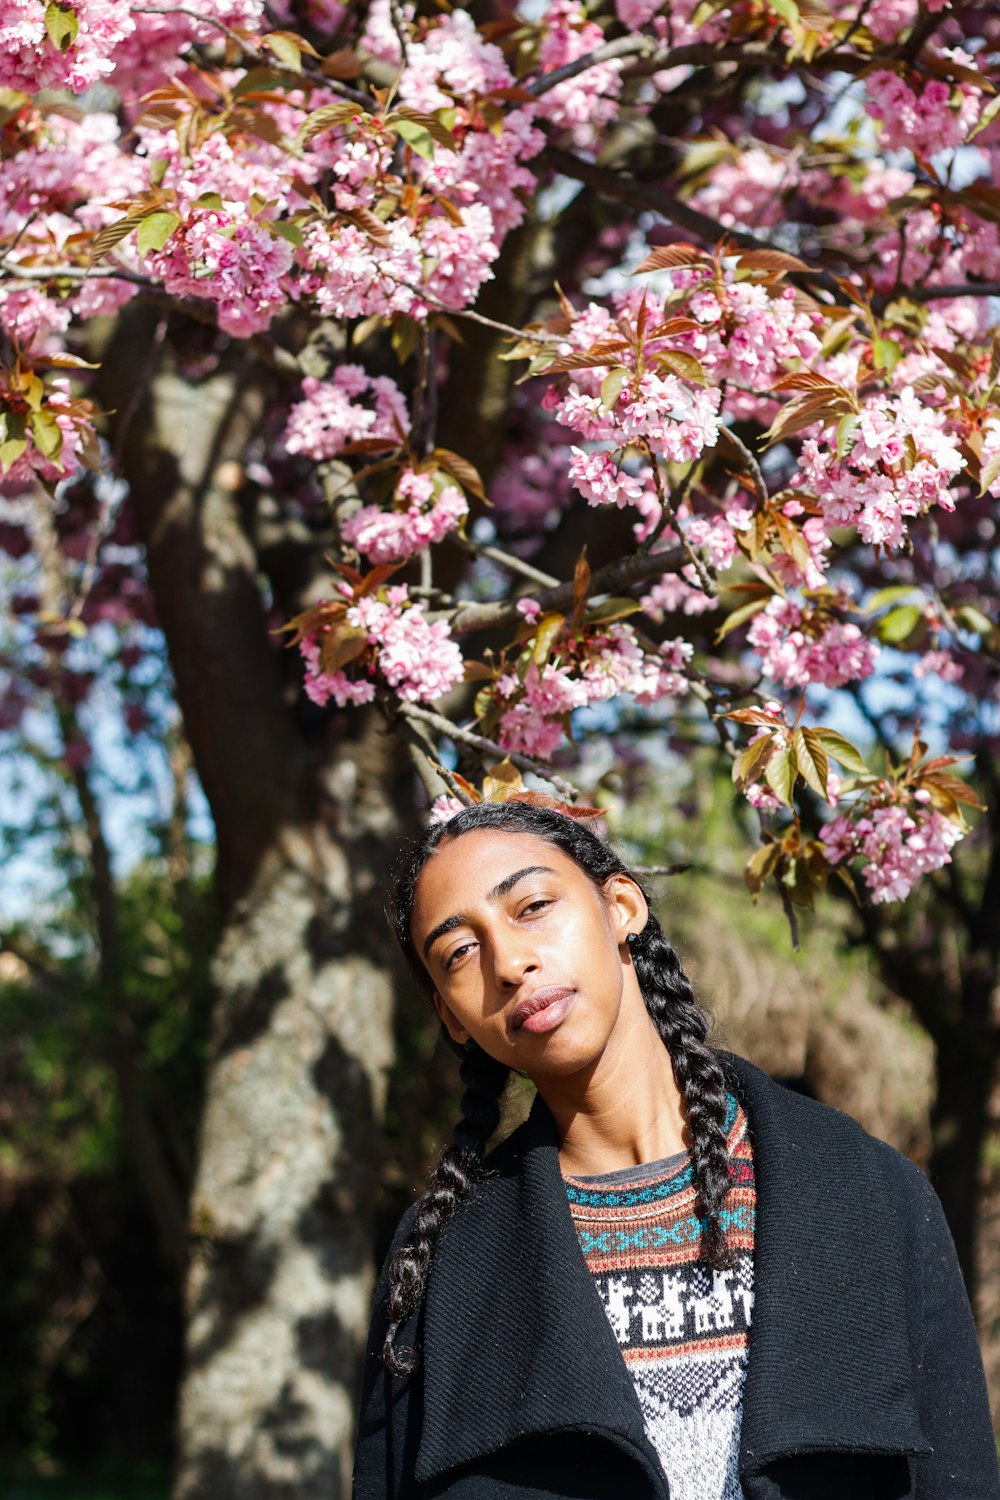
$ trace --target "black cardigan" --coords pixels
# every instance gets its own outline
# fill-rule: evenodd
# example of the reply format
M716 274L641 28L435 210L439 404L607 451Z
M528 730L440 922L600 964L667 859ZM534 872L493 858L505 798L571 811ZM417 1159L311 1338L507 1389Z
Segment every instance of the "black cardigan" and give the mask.
M1000 1500L1000 1482L979 1347L950 1236L935 1194L919 1170L844 1114L786 1090L741 1058L719 1055L745 1109L753 1142L758 1201L754 1304L742 1422L740 1469L746 1500ZM390 1377L379 1357L385 1330L385 1274L379 1286L364 1370L355 1475L354 1500L661 1500L669 1485L645 1432L635 1390L579 1247L561 1178L553 1118L539 1098L529 1117L490 1157L492 1175L475 1189L443 1233L434 1255L425 1304L399 1340L422 1348L421 1366L410 1378ZM397 1232L398 1245L411 1227L411 1209Z

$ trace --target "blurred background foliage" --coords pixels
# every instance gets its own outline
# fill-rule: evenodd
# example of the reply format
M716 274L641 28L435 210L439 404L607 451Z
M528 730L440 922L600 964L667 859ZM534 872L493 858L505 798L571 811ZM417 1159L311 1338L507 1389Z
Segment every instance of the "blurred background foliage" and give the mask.
M0 1298L0 1500L47 1496L78 1500L156 1500L166 1495L181 1355L182 1280L170 1251L165 1191L184 1201L190 1186L208 1035L211 954L217 931L210 847L165 824L145 855L112 885L121 985L109 991L98 939L98 877L70 801L53 820L54 792L45 815L62 882L59 896L7 929L0 954ZM639 866L689 865L682 874L648 877L665 923L717 1023L719 1039L794 1086L847 1110L926 1168L932 1166L937 1051L924 1006L888 982L893 966L849 899L828 902L809 922L799 954L791 953L786 915L775 902L748 903L741 871L756 839L749 817L740 844L731 788L710 751L681 746L660 729L658 751L634 758L635 770L604 778L603 795L616 837ZM377 1257L450 1126L457 1103L455 1067L430 1009L414 998L398 1007L397 1042L382 1172ZM1000 1154L996 1129L1000 1101L992 1098L982 1125L990 1140L976 1195L977 1311L995 1402L1000 1396ZM889 959L950 945L958 972L960 937L938 872L897 912ZM972 895L983 880L987 849L975 832L958 849L958 881ZM522 1085L508 1098L504 1129L525 1112L530 1097ZM157 1169L151 1172L142 1139L154 1141Z

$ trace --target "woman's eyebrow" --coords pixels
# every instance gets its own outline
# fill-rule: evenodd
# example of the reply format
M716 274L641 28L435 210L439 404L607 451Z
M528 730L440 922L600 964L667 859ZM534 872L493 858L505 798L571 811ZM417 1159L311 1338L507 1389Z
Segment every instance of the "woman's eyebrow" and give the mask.
M522 880L530 875L539 873L556 874L549 866L533 865L521 869L505 877L485 895L487 902L493 903L503 898ZM426 961L433 944L441 937L454 930L465 923L467 918L459 914L451 916L440 923L429 933L423 944L423 955Z

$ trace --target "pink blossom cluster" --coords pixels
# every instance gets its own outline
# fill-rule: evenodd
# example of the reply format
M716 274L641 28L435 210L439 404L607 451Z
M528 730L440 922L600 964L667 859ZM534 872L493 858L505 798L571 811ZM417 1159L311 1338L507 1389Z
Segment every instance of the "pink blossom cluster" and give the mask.
M849 453L839 460L826 439L809 438L803 443L796 482L814 492L828 527L854 525L865 542L896 548L904 543L907 519L924 514L935 505L949 512L955 508L949 482L966 466L944 413L922 403L911 387L904 387L899 393L867 397L860 414Z
M759 147L724 156L713 170L707 183L692 196L692 204L727 227L744 226L759 228L777 223L782 217L783 195L796 187L799 175L793 161L773 154Z
M881 122L881 142L891 149L905 149L920 157L929 158L941 151L955 148L963 143L978 121L984 97L982 92L966 81L956 84L940 78L927 78L918 94L896 71L876 70L865 78L868 113ZM959 48L941 54L967 68L975 68L975 59Z
M0 8L0 85L35 94L41 89L65 89L78 94L111 77L118 91L130 99L179 70L186 50L193 41L215 41L220 35L210 21L214 20L245 30L250 38L259 33L264 12L263 0L198 0L199 20L164 4L164 15L135 14L124 0L57 0L58 15L50 15L46 0L4 0ZM57 45L47 21L56 29Z
M542 95L537 106L538 115L554 126L569 133L572 144L578 149L589 149L599 141L601 133L618 114L621 85L621 62L613 59L592 66L582 73L555 86ZM544 30L539 52L539 64L542 74L552 72L599 48L605 39L601 27L586 18L586 9L576 0L552 0L546 7L542 20Z
M135 285L100 275L100 269L68 292L45 289L14 280L18 266L27 264L34 272L46 264L63 265L67 262L67 243L79 238L81 229L98 230L122 215L117 203L140 191L145 179L142 163L121 150L119 123L110 112L96 111L75 117L26 107L20 118L19 149L8 151L0 162L0 235L11 247L6 254L7 279L0 290L0 324L17 346L39 348L66 329L72 315L84 318L113 312L136 293Z
M205 208L197 211L169 238L162 249L147 256L147 265L170 295L198 297L216 304L219 328L234 337L245 338L267 329L274 314L288 302L285 280L293 261L292 246L269 230L266 221L248 218L234 219L228 212Z
M545 758L552 754L567 732L572 711L628 692L642 705L685 694L687 690L686 668L694 648L680 638L663 642L654 653L644 649L631 626L619 622L588 636L575 647L568 646L565 654L540 666L530 659L524 673L504 672L494 684L494 701L502 708L496 735L503 748Z
M429 472L417 472L407 467L396 485L395 501L402 509L384 510L377 506L364 506L341 524L341 537L376 565L405 559L437 542L459 526L468 514L468 505L464 495L458 487Z
M369 235L348 222L322 222L309 227L305 236L309 264L299 281L300 294L311 298L320 312L337 319L403 313L418 317L434 311L438 302L454 310L472 303L484 282L492 277L491 265L499 250L493 218L486 203L471 203L462 210L461 224L444 215L426 218L421 226L407 218L398 218L386 225L387 243L376 243Z
M963 835L959 824L927 806L929 793L917 790L909 807L895 803L873 808L865 815L853 820L847 816L838 817L827 824L821 834L830 863L835 865L858 858L866 860L861 872L874 903L904 900L920 877L951 862L951 850Z
M727 381L763 394L790 367L797 368L800 361L810 365L819 354L822 319L816 314L797 306L794 288L781 284L776 288L751 280L736 281L739 258L735 255L725 267L720 299L716 290L701 286L704 276L682 271L674 274L677 281L688 281L692 289L685 311L704 326L702 332L680 335L678 345L698 357L711 383ZM737 399L729 404L734 415L759 415L760 401L752 396L742 407Z
M331 699L340 707L373 701L377 679L405 702L430 703L443 696L464 677L462 656L445 620L427 621L422 604L411 602L406 585L396 585L380 591L378 595L357 597L347 610L344 623L350 630L366 634L368 645L359 668L354 669L366 675L351 676L344 668L332 673L323 672L320 661L322 643L317 636L307 636L299 645L306 664L305 690L314 703L324 707Z
M33 94L44 88L82 92L110 74L115 66L113 55L120 42L135 29L128 5L112 0L76 0L61 7L55 24L76 25L76 35L64 45L56 45L47 26L46 5L40 0L4 0L0 10L0 85Z
M283 438L284 446L289 453L301 453L317 461L334 457L347 445L363 439L385 439L390 446L400 443L408 430L409 416L405 400L394 380L384 376L371 376L359 365L350 363L338 366L328 380L308 376L301 382L305 398L292 407Z
M696 569L693 564L688 563L683 566L679 573L664 573L640 600L644 612L657 622L661 624L666 616L678 613L693 617L714 609L717 602L704 591Z
M828 617L820 619L792 601L776 596L752 619L747 636L748 643L760 657L764 675L775 684L786 689L805 688L814 683L833 689L865 678L874 671L879 648L852 622L841 622Z

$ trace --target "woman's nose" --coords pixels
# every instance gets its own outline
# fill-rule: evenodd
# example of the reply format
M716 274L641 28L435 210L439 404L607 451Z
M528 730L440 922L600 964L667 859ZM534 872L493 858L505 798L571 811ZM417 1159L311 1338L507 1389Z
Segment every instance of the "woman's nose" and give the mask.
M521 943L499 943L494 946L494 972L497 985L503 988L515 989L520 986L526 977L539 968L537 958Z

